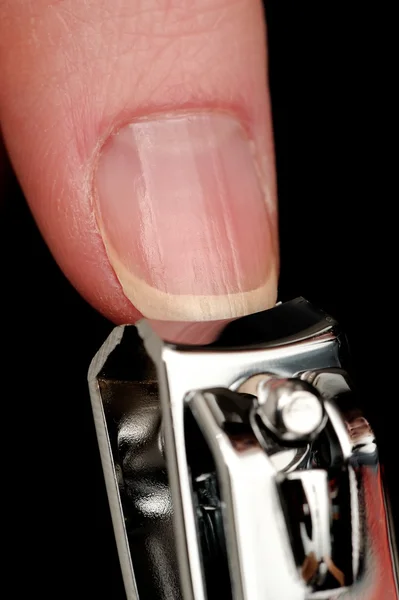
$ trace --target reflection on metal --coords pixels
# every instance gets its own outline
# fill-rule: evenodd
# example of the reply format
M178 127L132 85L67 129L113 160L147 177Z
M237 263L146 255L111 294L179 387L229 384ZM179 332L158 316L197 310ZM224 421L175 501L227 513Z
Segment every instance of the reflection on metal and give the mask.
M267 311L212 328L218 337L206 345L192 344L195 326L173 324L169 337L166 324L140 322L138 336L135 327L118 328L91 364L89 379L93 408L124 581L128 600L307 600L343 598L351 600L398 600L395 567L396 554L374 434L348 377L344 339L335 321L300 298Z
M284 379L269 376L259 383L253 409L255 424L257 416L266 430L283 442L310 442L319 435L326 423L327 418L322 401L316 389L306 382L298 378Z

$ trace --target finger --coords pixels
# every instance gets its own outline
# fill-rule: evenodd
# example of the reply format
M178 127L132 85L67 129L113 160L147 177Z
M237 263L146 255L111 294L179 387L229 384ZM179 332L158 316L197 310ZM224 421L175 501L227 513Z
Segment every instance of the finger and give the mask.
M139 0L66 0L62 2L3 0L0 10L0 68L3 80L0 90L0 114L5 140L15 169L40 228L59 264L76 287L92 304L115 321L135 320L139 311L150 318L174 320L202 320L227 318L266 308L275 302L278 270L275 185L270 115L266 81L265 36L261 3L254 0L219 0L143 2Z

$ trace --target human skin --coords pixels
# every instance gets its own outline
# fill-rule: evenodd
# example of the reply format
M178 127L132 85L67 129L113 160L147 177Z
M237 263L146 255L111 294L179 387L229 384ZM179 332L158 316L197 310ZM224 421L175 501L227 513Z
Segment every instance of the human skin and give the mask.
M39 227L58 264L75 287L97 309L116 323L135 321L139 315L168 320L209 320L229 318L273 306L276 298L278 268L277 210L274 159L267 75L265 20L260 0L37 0L0 0L0 122L7 153Z

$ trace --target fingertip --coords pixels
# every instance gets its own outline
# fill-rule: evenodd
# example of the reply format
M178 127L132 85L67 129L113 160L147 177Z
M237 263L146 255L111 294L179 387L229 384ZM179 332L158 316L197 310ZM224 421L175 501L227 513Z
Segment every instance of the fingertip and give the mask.
M2 124L15 169L36 220L58 264L80 293L99 310L115 322L132 322L142 314L168 320L229 318L267 307L275 302L278 271L276 200L269 101L267 92L264 30L261 1L187 3L182 10L161 1L151 19L139 9L142 3L133 0L125 6L122 20L119 3L70 0L66 11L64 3L36 3L33 21L32 7L10 2L2 56L3 83L0 98ZM103 164L95 179L95 198L90 184L100 148L108 136L100 161L116 139L125 143L130 135L130 157L122 170L112 156L113 166ZM183 124L176 117L188 108L198 115ZM173 112L174 118L154 124L153 115ZM129 134L120 130L120 123L128 123ZM220 113L233 114L235 125ZM241 126L249 139L241 138Z

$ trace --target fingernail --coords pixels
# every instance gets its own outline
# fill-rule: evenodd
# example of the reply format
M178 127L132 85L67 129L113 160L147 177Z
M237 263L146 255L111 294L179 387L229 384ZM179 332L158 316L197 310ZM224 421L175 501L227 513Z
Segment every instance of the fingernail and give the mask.
M273 305L276 298L276 258L273 254L270 222L264 195L250 141L239 122L228 114L213 112L202 112L159 116L131 123L110 137L102 149L95 177L95 207L97 220L109 259L126 295L139 311L148 318L170 320L208 320L235 317L265 309Z

